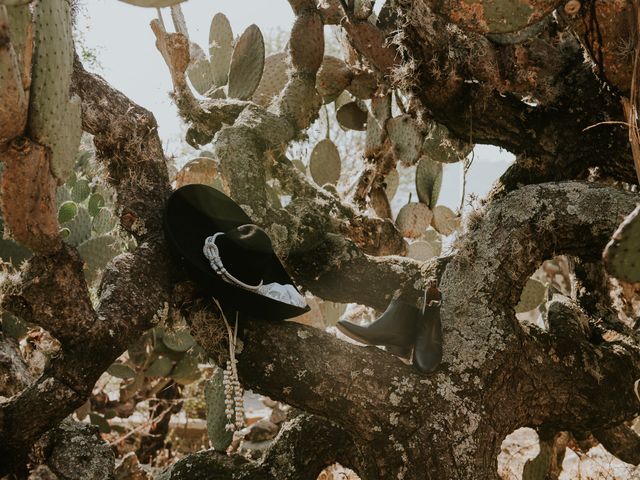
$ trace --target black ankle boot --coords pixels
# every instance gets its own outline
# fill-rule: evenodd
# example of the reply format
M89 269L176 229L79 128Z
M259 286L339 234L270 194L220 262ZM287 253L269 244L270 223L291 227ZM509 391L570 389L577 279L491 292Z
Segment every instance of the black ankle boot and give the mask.
M417 330L417 321L421 312L414 305L397 300L393 300L385 311L380 317L370 324L366 326L362 326L346 321L339 321L337 325L338 329L344 334L357 341L369 345L379 345L401 347L409 347L415 342Z
M440 364L442 359L442 331L440 315L440 302L435 301L425 308L425 312L420 318L418 322L418 331L413 353L413 365L420 371L424 373L431 373L435 371Z

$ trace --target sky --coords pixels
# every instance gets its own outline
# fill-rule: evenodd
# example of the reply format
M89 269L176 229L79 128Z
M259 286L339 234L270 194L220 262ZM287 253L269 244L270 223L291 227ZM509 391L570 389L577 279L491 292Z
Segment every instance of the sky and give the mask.
M177 155L186 149L181 137L186 129L178 117L175 106L170 99L171 83L168 70L160 54L155 47L155 38L148 23L158 15L156 9L136 7L116 0L83 0L84 10L78 20L78 27L84 38L85 45L96 52L100 66L97 70L111 85L120 90L137 103L153 112L159 124L159 132L167 154ZM182 6L191 39L205 48L208 43L209 22L215 13L222 12L229 18L234 34L238 35L249 25L255 23L266 33L276 29L290 30L293 20L291 9L286 0L187 0ZM476 146L474 161L467 179L467 194L483 196L488 192L492 184L514 159L512 155L493 146ZM455 209L460 203L460 165L446 165L440 202ZM169 9L161 9L166 25L171 24Z

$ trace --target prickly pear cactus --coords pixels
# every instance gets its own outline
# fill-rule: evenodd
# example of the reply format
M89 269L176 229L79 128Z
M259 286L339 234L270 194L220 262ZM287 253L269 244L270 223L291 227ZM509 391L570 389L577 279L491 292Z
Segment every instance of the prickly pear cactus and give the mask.
M174 6L186 0L119 0L126 3L137 6L141 7L156 8L161 8Z
M435 257L439 254L437 246L427 241L423 240L417 240L409 244L406 257L412 258L419 261L425 261Z
M604 260L607 271L613 276L626 282L640 282L640 205L623 221L604 250Z
M341 168L341 162L340 155L334 143L329 139L323 139L315 146L311 154L309 165L309 171L314 181L320 186L327 184L336 184L340 178Z
M434 161L445 163L455 163L466 158L473 149L473 145L459 140L452 137L449 131L445 126L434 123L430 129L429 133L425 138L421 150L421 154Z
M388 121L386 125L387 133L393 145L393 151L397 161L407 166L413 165L419 159L423 141L423 136L415 120L409 114L403 114Z
M363 100L371 99L375 93L378 87L378 80L375 74L368 70L361 70L354 75L347 89L354 97Z
M233 33L228 19L223 13L217 13L213 18L210 25L209 38L209 51L211 72L213 85L221 87L227 84L228 79L229 67L233 51Z
M255 103L264 107L268 106L274 98L278 96L285 86L288 79L288 55L285 51L266 56L262 77L258 86L251 99Z
M383 148L384 142L387 136L386 125L387 120L391 117L391 94L374 97L371 101L371 110L368 115L366 131L365 156L374 156Z
M350 95L344 92L337 98L335 103L336 109L336 119L342 128L350 130L362 131L366 130L366 126L368 117L368 110L362 101L351 99Z
M423 234L432 222L433 214L427 205L417 202L410 202L403 206L399 212L396 219L396 225L404 237L413 238L417 238Z
M192 42L190 45L190 64L187 70L187 75L192 85L197 92L202 95L205 95L214 85L211 66L202 48L198 45Z
M219 175L219 164L217 160L206 157L198 157L186 163L176 175L176 188L191 184L203 184L213 186Z
M438 205L433 208L433 215L431 224L435 230L441 234L446 236L450 235L459 229L461 220L459 216L455 214L452 210L447 207L442 205Z
M226 430L225 427L228 422L225 411L226 407L223 380L223 369L217 368L213 376L207 383L205 389L205 398L207 410L206 419L207 417L207 428L209 439L213 448L219 451L225 451L231 443L233 435L231 431Z
M81 133L80 100L78 96L69 97L74 51L72 33L70 5L67 0L50 0L37 2L35 9L34 50L29 115L29 128L35 140L51 149L50 169L60 184L64 181L73 167L75 155L78 149ZM55 75L50 74L55 71Z
M385 191L388 199L391 200L395 195L398 189L400 181L400 177L397 169L393 168L387 175L384 180L385 186Z
M327 100L335 100L351 83L353 75L343 60L333 56L325 55L316 78L316 91L325 98L325 103L328 103Z
M228 91L228 97L243 100L249 99L252 96L259 84L263 73L265 57L265 50L263 37L259 28L255 25L250 25L243 33L237 42L232 55L229 68Z
M416 169L415 184L418 197L421 202L432 208L437 204L442 183L443 173L443 164L433 161L428 158L423 156L419 161Z
M528 279L526 284L522 291L519 303L515 306L515 312L520 313L527 312L539 306L545 299L547 290L545 285L538 281L533 279Z

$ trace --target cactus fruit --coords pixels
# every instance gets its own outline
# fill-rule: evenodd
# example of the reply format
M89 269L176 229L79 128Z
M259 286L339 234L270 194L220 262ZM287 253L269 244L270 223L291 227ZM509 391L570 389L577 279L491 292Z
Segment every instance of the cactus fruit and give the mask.
M337 99L336 104L337 109L336 114L336 118L341 127L348 129L359 131L365 131L368 117L368 112L365 106L364 107L360 101L350 101L338 106L338 101Z
M437 256L438 254L438 250L436 246L429 242L422 240L417 240L409 244L406 257L412 258L419 261L425 261Z
M433 216L431 224L435 230L441 234L446 236L450 235L459 229L461 220L459 216L455 214L452 210L447 207L442 205L438 205L433 208Z
M187 75L193 87L200 95L204 95L213 85L213 81L210 63L201 47L191 41L190 46L190 63L187 69Z
M315 146L311 154L309 164L309 169L311 176L318 186L322 186L326 184L336 184L339 179L341 171L341 162L340 155L334 143L329 139L323 139Z
M176 187L179 188L186 185L193 184L203 184L212 186L218 175L218 161L207 157L200 157L190 161L182 167L182 169L176 174Z
M291 31L289 43L289 50L293 67L302 72L309 73L317 73L323 61L324 53L324 26L320 15L316 13L310 13L297 16Z
M445 126L438 124L433 124L421 147L422 155L427 157L432 160L443 163L455 163L464 159L473 149L473 145L451 137L449 131Z
M356 98L363 100L371 99L377 90L378 84L377 78L373 72L365 70L363 70L355 74L350 84L347 86L347 90Z
M397 191L399 184L400 179L398 171L396 168L393 168L387 175L385 178L385 191L388 199L391 200L395 195Z
M205 399L207 410L206 418L207 420L207 428L209 439L213 448L219 451L225 451L231 443L233 437L233 433L225 428L228 422L225 411L226 410L225 399L225 389L223 383L223 369L217 368L212 377L206 384L205 389Z
M406 166L412 166L419 158L423 142L423 136L415 120L409 114L404 114L388 120L386 125L387 133L392 143L394 155L399 162Z
M424 233L431 223L433 217L433 213L425 204L417 202L410 202L403 206L399 212L396 219L396 225L404 237L413 238L417 238Z
M73 166L81 135L80 100L77 96L69 97L74 52L71 20L70 3L66 0L51 0L37 3L35 9L34 51L29 116L29 128L34 139L40 143L49 147L51 151L50 166L52 174L61 182L65 180ZM56 75L50 75L55 71Z
M225 15L221 13L217 13L213 18L211 22L209 34L209 50L211 74L213 85L220 87L226 85L228 81L229 67L233 51L233 33L229 21Z
M267 107L275 97L279 95L288 81L288 55L285 51L266 56L262 77L258 86L252 97L253 102L263 107Z
M421 202L432 208L436 205L439 195L442 183L443 173L443 164L433 161L428 158L423 156L419 161L416 169L415 184L418 197Z
M85 274L89 282L95 281L102 270L113 257L118 253L115 245L116 241L115 237L108 235L103 235L90 238L85 241L78 246L78 252L85 263Z
M613 276L625 282L640 282L640 204L622 223L612 236L604 251L604 259L606 270Z
M249 99L260 83L264 66L265 56L265 50L263 37L259 28L255 24L251 24L244 32L238 40L234 49L229 67L228 90L228 97L244 100Z
M515 308L515 313L521 313L530 311L540 305L544 300L546 296L546 286L537 280L532 279L528 279L522 291L519 302Z
M366 131L365 150L365 156L375 156L382 148L387 135L385 124L391 116L391 94L373 97L371 101L371 111L368 116Z
M348 87L352 79L353 75L344 61L333 56L325 55L316 77L316 88L319 94L326 99L334 99Z

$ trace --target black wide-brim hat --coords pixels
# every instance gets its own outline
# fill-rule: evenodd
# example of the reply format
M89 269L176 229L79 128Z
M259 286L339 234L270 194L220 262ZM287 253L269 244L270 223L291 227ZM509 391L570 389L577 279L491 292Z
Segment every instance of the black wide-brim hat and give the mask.
M205 185L193 184L182 187L171 194L167 202L164 214L164 226L166 238L174 256L203 293L219 300L225 310L230 309L245 313L257 318L272 320L292 318L311 310L306 304L302 307L268 297L224 280L223 276L216 272L203 250L206 239L218 233L215 243L225 268L236 278L249 285L277 283L283 285L290 285L301 295L273 250L267 234L257 226L236 202L220 191Z

